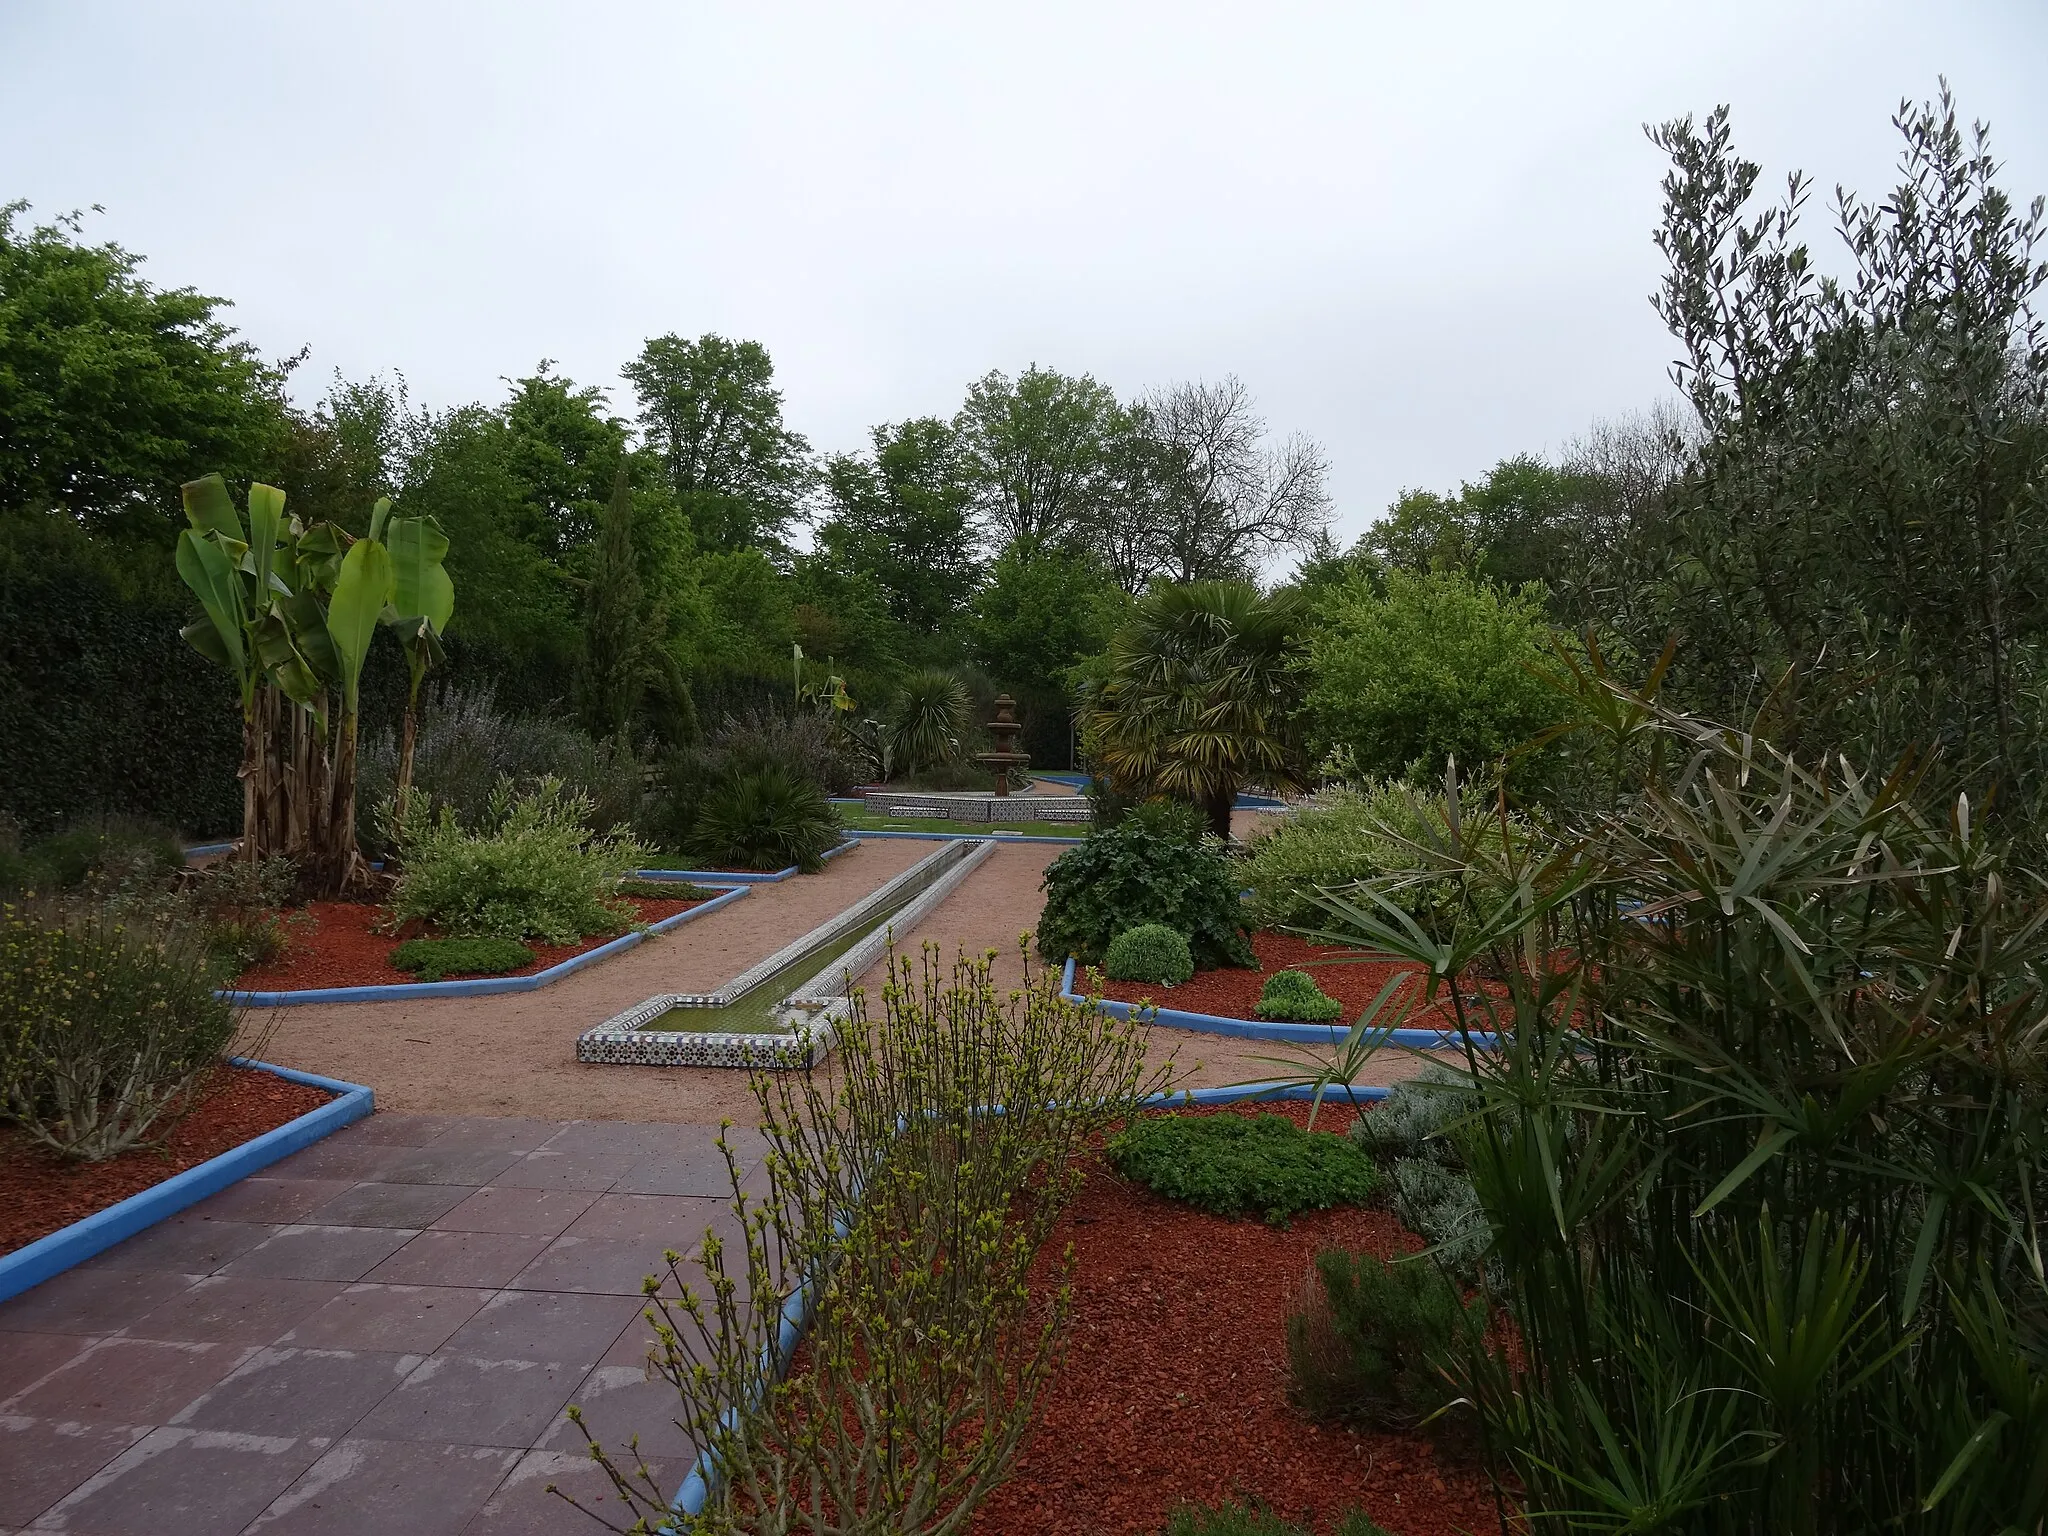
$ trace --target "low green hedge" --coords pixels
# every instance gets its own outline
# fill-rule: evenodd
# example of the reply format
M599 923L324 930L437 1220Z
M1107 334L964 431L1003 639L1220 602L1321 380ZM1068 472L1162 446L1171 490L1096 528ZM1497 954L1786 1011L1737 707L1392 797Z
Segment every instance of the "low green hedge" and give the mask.
M1271 1224L1282 1224L1297 1211L1367 1203L1380 1182L1372 1160L1347 1137L1303 1130L1285 1117L1266 1113L1251 1117L1229 1114L1188 1115L1168 1113L1142 1116L1108 1142L1109 1159L1119 1173L1164 1195L1220 1216L1259 1213Z
M535 962L534 952L516 941L495 937L439 939L415 938L399 945L390 956L390 964L398 970L416 973L422 981L437 982L451 975L495 975L510 972Z

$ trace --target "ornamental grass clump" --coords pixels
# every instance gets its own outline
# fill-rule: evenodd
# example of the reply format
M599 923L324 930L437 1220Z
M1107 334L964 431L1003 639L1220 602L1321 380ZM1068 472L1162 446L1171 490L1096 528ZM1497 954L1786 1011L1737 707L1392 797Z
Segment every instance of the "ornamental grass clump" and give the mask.
M1302 971L1289 969L1277 972L1266 980L1254 1009L1256 1017L1267 1020L1319 1023L1333 1021L1342 1013L1342 1004L1324 993L1314 979Z
M418 918L454 937L490 937L567 944L590 935L619 932L636 917L631 904L613 895L619 879L643 864L646 852L623 827L597 834L587 825L592 803L584 793L567 791L559 780L546 778L527 794L517 794L511 779L501 779L487 806L480 831L467 830L446 807L433 816L418 808L397 819L394 833L403 867L388 904L395 922Z
M731 773L711 786L702 801L686 848L708 866L770 871L793 866L807 873L818 870L826 854L842 840L841 826L821 788L781 766L769 765Z
M192 1107L207 1078L229 1053L242 1022L238 1010L214 993L214 966L203 931L192 924L134 914L119 917L94 904L23 901L0 907L0 1110L32 1141L64 1158L84 1162L103 1160L161 1137Z
M714 1494L703 1515L674 1527L692 1532L955 1532L1009 1470L1056 1357L1070 1306L1071 1257L1034 1292L1026 1282L1035 1257L1080 1178L1078 1159L1091 1137L1166 1084L1166 1070L1145 1063L1146 1026L1062 1001L1053 975L1029 972L1021 989L997 989L990 955L942 970L932 945L918 967L891 951L879 1018L857 991L831 1067L751 1076L767 1147L765 1196L725 1140L739 1237L705 1234L701 1270L668 1253L672 1285L646 1282L658 1335L650 1368L677 1391L674 1419L714 1467ZM601 1447L591 1449L624 1504L619 1516L653 1530L668 1520L674 1475L656 1476L633 1447ZM801 1361L788 1374L779 1336L785 1300L800 1291L811 1310Z
M1379 1185L1372 1162L1345 1137L1306 1131L1279 1115L1152 1113L1138 1117L1107 1143L1110 1161L1120 1174L1161 1194L1223 1217L1256 1213L1278 1226L1298 1211L1367 1203Z
M1104 958L1104 971L1111 980L1174 986L1190 980L1194 973L1194 964L1186 937L1161 924L1143 924L1123 932L1109 945Z

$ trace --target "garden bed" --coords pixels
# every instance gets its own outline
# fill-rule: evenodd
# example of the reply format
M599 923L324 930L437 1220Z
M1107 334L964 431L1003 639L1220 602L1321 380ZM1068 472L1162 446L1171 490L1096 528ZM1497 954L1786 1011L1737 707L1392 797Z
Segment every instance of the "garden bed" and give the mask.
M1420 976L1420 968L1404 963L1346 960L1339 958L1357 952L1341 946L1315 943L1293 935L1262 931L1252 934L1253 948L1260 962L1258 969L1232 968L1199 971L1188 981L1176 986L1102 980L1078 975L1077 989L1086 992L1100 986L1102 997L1129 1003L1149 1001L1164 1009L1249 1020L1257 1017L1254 1011L1265 981L1280 970L1305 970L1323 991L1344 1005L1339 1023L1354 1022L1393 975L1406 972ZM1444 1000L1427 1009L1418 1007L1407 1022L1411 1027L1448 1027L1454 1022ZM1483 1018L1475 1021L1475 1027L1486 1027Z
M1251 1219L1226 1220L1162 1198L1098 1165L1044 1247L1036 1279L1047 1281L1070 1243L1075 1255L1074 1307L1064 1361L1046 1387L1012 1475L986 1502L969 1527L974 1536L1157 1534L1175 1505L1255 1500L1317 1532L1327 1532L1346 1509L1360 1508L1397 1536L1439 1536L1494 1526L1493 1500L1477 1463L1424 1434L1353 1431L1315 1424L1288 1403L1285 1318L1319 1248L1333 1244L1386 1256L1418 1250L1422 1243L1383 1211L1350 1209L1299 1214L1286 1229ZM1284 1113L1305 1125L1306 1103L1233 1106L1221 1113ZM1349 1109L1325 1105L1316 1126L1340 1133L1352 1120Z
M297 911L298 920L290 925L287 952L277 960L245 971L235 985L245 992L271 992L347 986L409 984L421 979L390 964L390 956L405 939L429 934L418 923L408 923L395 932L374 931L388 917L384 908L363 903L314 902ZM565 946L526 942L535 957L533 963L492 975L527 976L614 941L618 934L599 934ZM667 919L725 893L691 899L629 899L636 910L638 923L646 925ZM454 972L451 978L473 973Z
M254 1068L221 1065L192 1112L177 1124L160 1146L138 1149L96 1164L67 1163L43 1149L15 1129L0 1130L0 1253L9 1253L150 1188L313 1111L334 1099L332 1092Z

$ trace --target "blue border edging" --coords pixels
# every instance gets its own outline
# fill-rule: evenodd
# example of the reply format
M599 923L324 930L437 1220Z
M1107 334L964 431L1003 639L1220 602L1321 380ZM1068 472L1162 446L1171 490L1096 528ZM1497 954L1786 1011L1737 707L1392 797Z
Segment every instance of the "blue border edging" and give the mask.
M275 1007L317 1003L372 1002L511 994L537 990L609 955L620 953L657 934L665 933L746 895L748 885L730 885L723 894L635 932L630 932L593 949L526 976L483 978L455 981L380 984L267 992L224 992L217 994L238 1005L257 1007Z
M372 1112L374 1092L368 1087L242 1058L232 1058L232 1063L337 1093L337 1098L281 1126L6 1255L0 1255L0 1301L16 1296L147 1228Z
M1244 1102L1308 1101L1317 1098L1317 1089L1307 1085L1279 1082L1242 1084L1147 1095L1143 1106L1165 1108ZM812 1284L808 1280L794 1290L783 1307L776 1345L776 1379L780 1379L786 1372L812 1316ZM702 1451L669 1506L673 1517L692 1518L701 1515L711 1496L711 1455ZM1340 1091L1322 1090L1321 1097L1325 1103L1359 1100L1379 1101L1388 1097L1392 1089L1382 1086L1361 1086ZM834 1223L835 1238L844 1238L848 1225L843 1215ZM678 1527L666 1521L657 1530L672 1536Z
M1152 1022L1162 1026L1243 1038L1332 1045L1342 1043L1352 1026L1341 1024L1324 1025L1245 1019L1155 1007ZM1395 1045L1433 1049L1460 1049L1459 1031L1399 1027L1389 1032L1386 1038ZM1092 999L1074 992L1076 960L1070 955L1063 970L1060 995L1064 1001L1076 1004L1094 1002L1111 1015L1128 1020L1135 1005L1106 998ZM1493 1031L1471 1031L1465 1036L1476 1049L1487 1050L1498 1049L1498 1037Z

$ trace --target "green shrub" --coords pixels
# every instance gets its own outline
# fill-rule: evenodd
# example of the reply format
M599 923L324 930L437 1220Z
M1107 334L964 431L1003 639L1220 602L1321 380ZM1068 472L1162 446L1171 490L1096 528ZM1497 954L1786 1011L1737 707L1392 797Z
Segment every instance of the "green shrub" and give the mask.
M390 956L390 964L398 970L416 973L422 981L437 982L451 975L493 975L507 973L534 962L536 957L529 948L513 940L495 937L443 939L414 938L399 945Z
M638 823L643 836L662 849L680 852L691 844L703 801L718 784L734 776L774 767L814 785L826 796L845 794L866 776L841 735L827 722L812 714L791 715L757 707L737 715L727 715L702 743L672 748L657 763L654 786Z
M649 900L697 901L710 899L724 893L687 882L661 880L623 879L614 887L619 896Z
M422 707L414 765L414 793L432 813L451 808L459 825L473 831L488 826L498 786L507 778L522 792L551 777L590 801L588 824L603 828L634 821L641 808L643 765L630 749L612 740L596 740L574 725L540 716L500 711L491 687L430 687ZM398 749L396 733L387 729L366 736L361 755L358 802L368 822L395 790ZM363 846L375 856L390 852L382 824L364 828Z
M1105 952L1104 969L1112 980L1150 983L1172 986L1187 982L1194 973L1194 964L1186 938L1170 928L1155 923L1141 925L1126 931L1113 940Z
M388 905L396 920L420 919L456 937L534 938L553 943L572 943L588 935L620 931L635 915L627 904L611 895L619 879L643 863L646 852L622 827L598 835L589 829L590 800L550 777L528 794L516 795L511 780L501 780L485 815L485 831L467 832L449 807L432 816L419 807L395 831L403 868Z
M1355 1122L1350 1134L1391 1179L1396 1214L1431 1245L1443 1267L1472 1284L1484 1277L1497 1286L1506 1278L1492 1254L1492 1233L1464 1163L1460 1141L1472 1128L1464 1124L1484 1103L1474 1080L1468 1072L1431 1063L1415 1078L1396 1085L1386 1099Z
M297 915L284 912L297 884L297 868L289 858L273 857L253 863L229 856L190 874L184 889L187 900L206 930L208 946L226 976L231 978L248 969L277 960L285 951Z
M1165 1531L1166 1536L1311 1536L1304 1528L1285 1521L1262 1507L1233 1504L1210 1509L1184 1505L1171 1512ZM1385 1530L1361 1512L1353 1510L1346 1513L1333 1529L1331 1536L1390 1536Z
M49 893L78 890L90 883L103 888L162 879L183 869L186 860L172 830L146 819L115 815L95 815L76 822L21 849L17 836L9 839L10 847L0 848L0 875L6 887Z
M702 802L688 846L690 853L708 866L768 871L793 866L810 873L820 867L824 855L841 841L841 827L827 799L818 786L776 765L733 774L711 788Z
M1244 884L1249 890L1249 920L1253 927L1317 928L1329 919L1316 900L1320 889L1340 888L1393 871L1412 871L1427 858L1416 849L1432 849L1447 836L1430 800L1402 782L1368 782L1330 792L1316 805L1287 816L1276 829L1250 842L1239 864ZM1458 893L1452 879L1413 879L1386 894L1430 931L1440 931ZM1485 847L1499 847L1499 833L1492 802L1476 788L1462 796L1462 826L1466 835Z
M1292 1391L1299 1404L1314 1417L1388 1428L1412 1426L1440 1410L1459 1394L1440 1366L1480 1323L1479 1307L1466 1304L1453 1284L1427 1259L1389 1263L1375 1256L1328 1249L1317 1255L1314 1275L1287 1324L1287 1349Z
M1463 1165L1449 1128L1479 1109L1483 1101L1470 1073L1431 1062L1414 1078L1395 1084L1385 1099L1355 1121L1350 1133L1354 1141L1383 1160L1416 1159Z
M1379 1183L1372 1163L1360 1149L1342 1136L1306 1131L1279 1115L1247 1117L1227 1113L1212 1115L1157 1114L1140 1117L1108 1143L1110 1160L1121 1174L1166 1196L1225 1217L1254 1211L1276 1225L1302 1210L1361 1204L1370 1199Z
M1342 752L1358 773L1378 777L1414 776L1434 782L1452 754L1468 774L1478 772L1564 717L1563 700L1530 669L1550 658L1550 631L1540 586L1509 593L1453 569L1416 574L1396 569L1384 573L1382 586L1360 575L1321 599L1318 627L1311 640L1311 684L1305 704L1315 753Z
M1133 810L1111 827L1099 828L1052 863L1042 880L1046 896L1037 931L1039 952L1056 965L1071 953L1086 963L1100 964L1115 936L1144 924L1161 924L1186 937L1196 967L1254 966L1257 962L1243 928L1237 880L1229 859L1186 834L1186 808L1145 806Z
M117 917L96 905L33 903L0 905L0 1108L35 1141L70 1159L98 1162L168 1130L191 1104L205 1077L227 1054L239 1028L238 1012L215 994L213 966L202 931L187 922Z
M1323 992L1315 980L1304 972L1290 969L1274 973L1264 984L1254 1011L1257 1017L1272 1020L1317 1023L1336 1020L1343 1011L1341 1003Z

